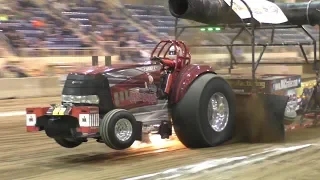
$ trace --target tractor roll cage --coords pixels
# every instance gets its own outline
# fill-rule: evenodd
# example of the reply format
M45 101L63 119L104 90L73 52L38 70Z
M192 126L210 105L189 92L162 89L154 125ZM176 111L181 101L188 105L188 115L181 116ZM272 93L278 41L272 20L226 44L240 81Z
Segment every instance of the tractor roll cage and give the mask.
M175 66L175 70L180 71L180 69L186 65L190 64L191 59L191 55L189 51L189 49L185 44L184 42L175 40L162 40L156 45L151 53L150 59L151 61L153 57L167 58L166 57L171 47L173 46L177 55L176 59L174 61L176 62ZM162 55L160 54L164 52L164 54Z
M256 21L253 16L253 11L244 0L241 0L244 4L248 10L251 16L249 20L250 23L245 23L242 19L242 23L233 24L229 25L223 24L216 25L220 27L240 28L239 32L234 36L229 44L205 45L195 45L191 44L189 47L226 47L229 53L230 57L230 61L229 74L233 68L233 64L248 64L246 63L237 62L233 54L233 47L236 46L243 46L241 47L251 46L252 62L252 82L256 81L256 71L262 59L263 55L265 51L268 46L299 46L303 56L305 60L305 63L294 63L297 64L309 64L309 61L304 49L303 45L313 45L313 61L314 59L313 68L314 72L315 70L317 82L320 82L318 61L317 58L317 43L315 38L308 31L308 30L301 25L283 25L285 24L277 25L277 24L258 26L256 25ZM313 40L310 42L305 42L275 43L273 42L276 29L291 29L294 28L298 28L302 29L307 36ZM255 38L255 29L270 29L272 30L270 39L271 43L256 43ZM194 28L206 28L213 27L209 25L183 26L178 26L178 18L176 18L175 23L175 39L178 40L178 39L185 29ZM247 31L251 37L251 43L234 43L243 31ZM257 60L255 59L256 46L263 47ZM256 84L252 83L252 91L255 92L256 88ZM233 0L231 0L231 5L229 10L233 11L232 10ZM320 41L320 30L318 30L319 36L319 43ZM285 62L284 62L276 64L290 64ZM264 63L267 64L273 64L271 63ZM319 47L319 53L320 51L320 45Z

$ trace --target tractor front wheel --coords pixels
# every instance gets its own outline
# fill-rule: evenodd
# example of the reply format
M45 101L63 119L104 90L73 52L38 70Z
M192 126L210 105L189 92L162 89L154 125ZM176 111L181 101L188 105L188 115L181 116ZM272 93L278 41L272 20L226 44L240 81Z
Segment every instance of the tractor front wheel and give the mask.
M127 110L121 109L114 109L109 112L105 115L101 121L100 128L100 134L102 139L105 143L108 146L113 149L118 150L122 150L128 148L134 143L137 132L138 134L137 123L135 117L129 112Z

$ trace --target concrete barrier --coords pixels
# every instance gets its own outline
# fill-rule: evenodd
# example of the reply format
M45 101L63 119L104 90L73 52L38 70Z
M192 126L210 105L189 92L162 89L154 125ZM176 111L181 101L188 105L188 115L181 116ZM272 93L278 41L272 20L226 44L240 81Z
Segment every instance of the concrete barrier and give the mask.
M84 56L82 57L10 57L2 58L0 62L0 66L2 63L6 63L14 62L19 64L19 67L22 67L27 70L28 69L38 69L42 70L46 69L48 65L52 65L52 64L56 65L58 64L62 65L87 64L91 64L92 56ZM119 60L119 56L111 56L111 63L114 64L120 62ZM98 56L99 64L104 64L105 56Z
M61 95L62 88L60 85L59 78L57 77L32 77L30 78L6 78L0 79L0 99L21 98L42 97L46 97L57 96Z
M313 64L298 64L278 65L272 65L260 64L256 72L258 74L300 74L298 75L307 74L315 74L314 70L313 69ZM234 65L235 70L234 68L232 71L233 74L242 73L247 73L251 74L251 68L252 70L251 64L241 64L239 65ZM222 69L216 70L217 73L226 73L228 72L228 68L226 68ZM214 68L214 64L210 64L213 66Z

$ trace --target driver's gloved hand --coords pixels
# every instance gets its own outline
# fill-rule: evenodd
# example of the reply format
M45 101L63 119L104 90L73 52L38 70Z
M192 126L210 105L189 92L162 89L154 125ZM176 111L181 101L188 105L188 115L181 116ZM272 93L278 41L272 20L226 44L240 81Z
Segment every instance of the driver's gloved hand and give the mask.
M151 60L153 61L157 61L157 62L161 61L161 58L157 57L152 57Z

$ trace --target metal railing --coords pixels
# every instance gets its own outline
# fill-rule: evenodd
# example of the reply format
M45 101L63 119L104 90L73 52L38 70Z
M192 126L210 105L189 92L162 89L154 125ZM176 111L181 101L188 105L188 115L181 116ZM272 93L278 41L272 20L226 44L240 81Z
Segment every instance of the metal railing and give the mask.
M97 48L84 48L80 47L78 48L20 48L15 50L16 54L22 57L33 57L31 56L39 57L62 56L92 56L107 55L103 53ZM141 47L120 47L120 41L100 41L99 43L103 46L104 50L111 53L111 55L119 55L129 53L131 54L140 52L141 50L146 51L151 51L153 48L153 46ZM189 47L192 54L226 54L229 52L225 48L217 47L207 47ZM292 47L283 47L281 48L274 48L266 53L270 52L270 53L293 52L297 52L297 49ZM250 48L246 47L242 47L238 49L240 49L241 53L245 53L250 52ZM306 54L309 54L308 51L311 52L311 49L306 48Z
M93 48L67 48L69 49L63 48L20 48L17 50L17 54L22 57L28 57L32 56L39 57L61 56L94 56L99 55L99 49Z
M228 52L225 48L219 47L209 47L203 46L205 47L190 47L189 49L192 54L228 54ZM112 46L114 54L118 55L122 52L136 52L142 50L153 50L153 47L121 47L114 45L116 44L111 45L111 43L107 45L110 47ZM277 48L271 49L268 51L265 52L267 53L274 53L293 52L297 52L297 49L293 47L280 47L282 48ZM240 47L239 50L241 50L242 53L247 53L251 52L250 49L251 48L244 47ZM305 48L307 53L312 51L312 49ZM256 49L259 50L259 48Z

